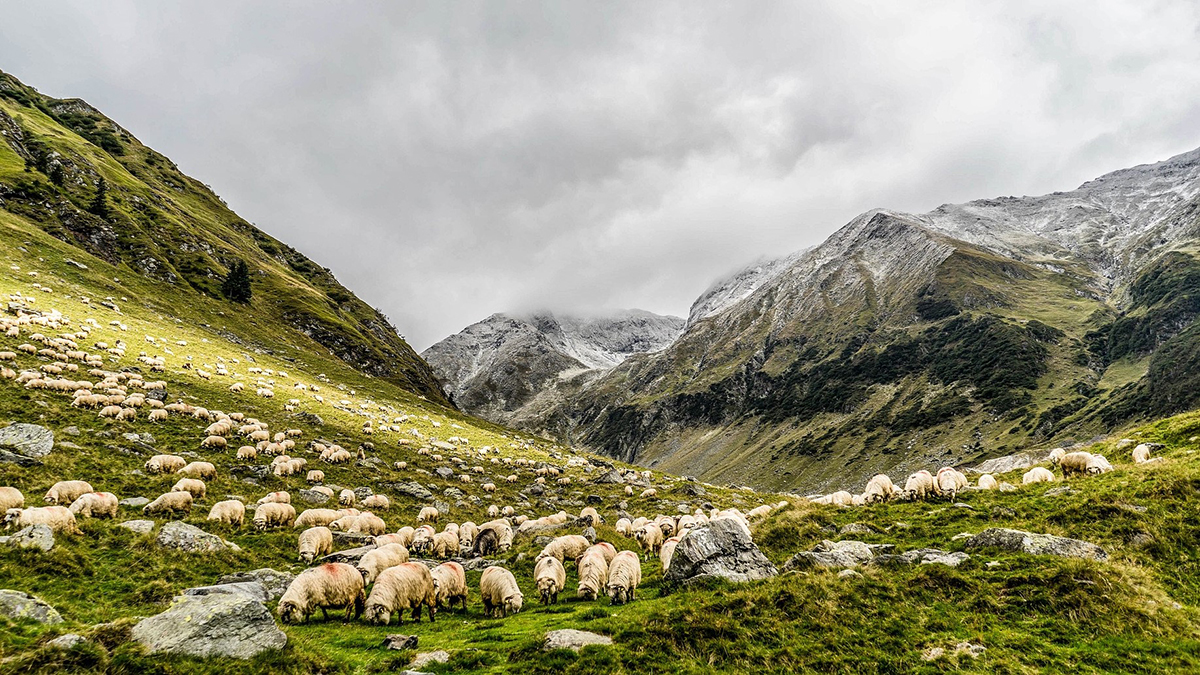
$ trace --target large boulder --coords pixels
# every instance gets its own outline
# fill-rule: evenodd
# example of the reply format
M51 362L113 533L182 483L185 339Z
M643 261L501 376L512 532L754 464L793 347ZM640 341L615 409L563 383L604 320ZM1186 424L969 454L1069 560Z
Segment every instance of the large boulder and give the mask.
M964 546L969 550L992 548L1015 552L1021 552L1033 555L1047 555L1098 560L1108 559L1108 553L1098 545L1081 540L1045 534L1002 528L989 528L966 540Z
M237 584L249 582L259 582L267 593L267 601L272 602L280 598L295 578L295 574L280 571L270 568L261 568L255 570L222 576L218 581L217 585L230 584Z
M587 631L568 629L562 629L547 632L543 647L546 652L558 649L570 649L577 652L588 645L609 645L613 644L612 638Z
M314 490L303 489L298 492L298 496L300 500L307 504L314 505L319 505L328 502L331 498L327 495L321 492Z
M46 456L52 451L54 443L54 435L52 431L42 426L24 423L14 423L0 430L0 462L6 462L15 463L22 466L34 466L40 464L39 459Z
M593 478L592 482L599 484L624 484L625 480L623 475L617 469L611 469Z
M419 501L427 501L433 498L433 493L416 481L409 482L379 483L379 486L386 491L396 494L406 496Z
M154 521L150 520L139 520L141 519L122 522L118 526L139 534L146 534L152 531L154 526Z
M37 597L21 591L4 589L0 591L0 617L16 620L25 619L30 619L43 624L57 624L64 621L58 612L49 604Z
M784 571L810 569L815 567L833 569L849 569L870 562L878 555L889 554L894 547L890 544L868 544L855 540L846 540L834 542L825 540L815 546L811 551L801 552L795 555L784 564Z
M941 564L954 567L971 558L968 554L960 552L951 553L938 549L926 548L907 551L897 554L880 554L871 559L868 564L886 567L896 567L923 564Z
M212 552L224 550L239 550L235 545L192 525L179 521L172 521L161 526L155 541L160 547L188 552Z
M160 614L142 620L132 628L132 637L152 653L180 654L204 658L219 657L249 659L265 651L282 649L287 643L287 637L277 626L271 614L262 602L242 594L210 594L177 597L169 609Z
M18 531L8 539L7 543L11 546L27 548L36 548L46 552L50 551L55 546L55 540L51 528L43 524L36 524L24 528Z
M1000 474L1019 469L1025 469L1049 460L1051 449L1027 451L992 459L985 461L974 467L965 469L966 472L972 472L982 474Z
M690 530L677 546L671 560L671 564L664 577L667 582L683 582L699 577L717 577L736 582L741 582L768 578L778 574L778 570L760 551L743 525L730 519L718 519Z

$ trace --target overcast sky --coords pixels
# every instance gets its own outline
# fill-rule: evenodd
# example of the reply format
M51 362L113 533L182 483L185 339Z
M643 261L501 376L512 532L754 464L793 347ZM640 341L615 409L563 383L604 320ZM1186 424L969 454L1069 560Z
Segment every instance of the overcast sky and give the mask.
M714 279L763 255L778 256L820 241L860 211L879 206L922 212L947 202L1068 189L1109 170L1160 159L1200 146L1200 3L1136 1L941 3L593 2L124 2L0 0L0 67L53 97L83 97L220 194L239 214L333 270L345 285L385 312L418 350L496 311L542 308L582 311L629 306L686 316L689 305Z

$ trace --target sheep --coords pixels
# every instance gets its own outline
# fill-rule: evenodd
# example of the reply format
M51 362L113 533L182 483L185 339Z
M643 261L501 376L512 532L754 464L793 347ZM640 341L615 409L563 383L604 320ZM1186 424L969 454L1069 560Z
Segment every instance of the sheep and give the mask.
M421 607L426 607L431 622L433 622L437 601L435 584L429 569L421 563L407 562L383 570L376 580L366 604L364 615L366 622L374 624L389 624L393 613L399 612L398 625L403 623L403 611L410 608L413 613L412 618L419 623Z
M510 614L519 612L523 604L523 595L512 573L503 567L492 566L485 569L480 579L480 593L486 616L503 618Z
M81 496L87 493L94 492L93 487L85 481L74 480L72 481L61 481L54 484L47 492L44 497L44 502L53 505L70 505Z
M435 606L439 611L444 601L448 609L452 609L456 599L460 604L462 610L465 614L469 593L463 567L457 562L444 562L431 570L431 575L434 581L435 589Z
M491 505L487 508L486 513L489 518L496 518L500 515L499 507L495 505Z
M505 552L511 547L513 540L514 532L509 522L505 519L501 518L484 523L480 527L480 536L485 531L490 531L495 533L495 543L497 552Z
M421 523L428 522L437 523L440 516L440 513L437 508L431 506L421 507L417 517L417 522Z
M1022 481L1025 485L1043 482L1054 482L1054 476L1049 470L1043 467L1034 467L1024 474Z
M556 538L545 546L535 559L539 561L546 557L554 557L561 562L568 559L573 560L579 557L589 548L590 544L586 538L580 535L565 535Z
M647 523L637 530L634 534L634 538L638 541L647 557L659 555L664 538L663 532L659 526L653 523Z
M285 491L277 491L269 493L258 501L257 504L275 503L290 504L290 494Z
M176 455L163 454L154 456L144 464L144 469L150 474L173 473L184 467L187 463L183 457Z
M444 532L433 535L430 551L431 557L444 559L452 557L458 553L459 549L459 538L457 532Z
M499 540L497 532L493 528L481 529L475 538L470 551L471 557L485 557L499 551Z
M206 492L206 484L202 481L198 479L186 478L180 478L170 490L174 492L186 492L191 493L194 499L199 500L204 499Z
M616 554L609 567L606 590L612 604L620 605L635 599L635 591L641 580L641 566L639 558L634 551L624 550Z
M608 564L603 551L597 548L589 548L577 561L577 567L579 579L577 591L577 597L586 600L595 600L607 582Z
M669 567L672 557L677 545L681 541L681 537L672 537L666 540L661 547L659 554L662 565L662 570L665 575Z
M146 419L151 422L157 422L165 420L168 418L168 414L166 410L160 409L155 409L150 411Z
M385 533L387 529L386 523L382 519L370 512L364 512L354 517L354 518L344 530L349 533L360 533L375 536L381 535Z
M289 527L293 525L296 517L295 509L288 503L269 502L257 506L254 513L253 522L255 528L261 531L276 527Z
M485 492L490 493L494 493L496 489L495 483L485 483L481 485L481 489Z
M247 459L252 460L257 458L257 450L252 446L242 446L237 449L236 455L238 459Z
M113 493L105 492L90 492L82 495L71 503L69 510L78 517L113 518L117 517L119 506L119 500Z
M16 487L4 486L0 488L0 511L7 513L8 509L19 508L23 508L25 503L24 495Z
M333 549L333 536L331 531L328 527L316 526L307 529L300 533L298 540L298 550L299 560L306 564L310 564L318 557L330 554Z
M535 581L542 604L556 604L558 595L565 587L566 573L562 561L552 556L548 556L537 559L534 571Z
M365 498L362 503L363 508L375 510L386 510L390 507L390 503L387 497L381 494L372 494Z
M908 499L924 499L934 492L935 487L933 475L928 470L921 470L910 475L906 481L904 491Z
M209 435L201 442L200 447L204 448L225 449L227 446L227 441L223 436Z
M1064 478L1068 478L1075 474L1087 474L1088 465L1092 460L1093 454L1085 452L1071 452L1063 455L1059 458L1057 463L1063 472Z
M195 478L210 480L217 478L217 472L215 467L212 463L199 461L193 461L175 472L181 474Z
M362 577L353 566L345 563L327 563L304 571L294 579L280 599L278 610L282 622L291 624L305 622L317 609L321 609L323 618L328 620L328 608L345 609L347 621L362 615L365 595Z
M461 551L469 551L471 548L475 539L479 532L479 528L473 521L468 521L461 524L459 528L459 542Z
M1065 449L1060 447L1061 448L1055 448L1050 451L1048 458L1051 464L1058 464L1065 455L1067 454Z
M300 513L296 519L293 526L296 528L305 527L326 526L335 521L340 517L336 510L323 508L317 508L313 509L307 509Z
M994 490L998 489L998 483L994 476L990 474L984 474L979 477L977 484L979 490Z
M410 557L408 549L399 543L388 543L369 551L360 558L357 567L363 578L365 583L369 584L375 581L379 574L384 570L409 561Z
M323 471L314 469L307 472L306 481L311 484L322 483L325 479L325 475Z
M657 498L657 492L655 488L650 488L641 492L640 496L644 498Z
M964 475L951 467L944 467L938 470L936 481L936 488L939 493L949 497L951 501L955 501L957 494L962 490L967 487L968 481Z
M614 528L618 534L632 538L633 536L633 530L631 521L627 518L622 517L618 519L614 526Z
M356 495L354 491L349 489L344 489L339 493L338 500L339 505L346 506L353 506L356 502Z
M1147 463L1150 460L1151 448L1148 444L1143 443L1136 446L1132 452L1132 458L1135 464Z
M56 506L21 508L12 508L6 511L5 522L7 528L15 527L19 530L25 527L41 524L49 527L54 533L77 534L83 534L78 527L75 516L66 506Z
M190 513L193 503L193 495L189 492L170 491L161 495L143 508L143 514L150 515L161 513L167 513L174 515Z
M890 478L884 474L877 474L869 480L863 493L864 501L869 503L880 502L886 502L892 499L898 492Z
M1089 462L1086 470L1089 475L1097 475L1109 472L1113 470L1113 467L1103 455L1096 454L1091 457L1093 458Z
M586 507L581 510L579 519L582 520L586 518L590 519L589 525L597 525L603 522L597 510L593 507Z
M761 505L751 510L747 515L748 518L759 518L767 516L773 508L769 505ZM681 525L679 529L683 529Z
M240 527L244 524L245 506L240 500L233 499L218 502L212 506L207 517L207 521L223 523L236 527Z

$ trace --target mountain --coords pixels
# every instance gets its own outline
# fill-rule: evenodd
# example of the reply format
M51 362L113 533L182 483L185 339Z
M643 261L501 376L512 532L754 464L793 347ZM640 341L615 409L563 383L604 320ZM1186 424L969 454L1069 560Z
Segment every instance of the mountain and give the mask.
M810 492L856 483L879 471L903 474L914 467L974 461L1032 446L1087 438L1127 422L1185 410L1200 402L1200 260L1200 151L1108 174L1070 191L1035 197L1008 197L940 207L923 215L878 209L857 217L814 249L744 271L697 301L685 332L663 352L632 357L521 425L618 457L712 480Z
M694 301L690 309L686 324L689 328L697 322L720 312L744 298L785 271L810 249L804 249L784 257L775 259L763 258L715 282Z
M180 304L214 307L207 321L220 331L221 281L236 259L247 262L253 282L253 301L237 311L251 314L259 324L281 332L270 343L260 340L253 347L297 353L316 350L328 353L366 374L394 381L414 393L445 402L435 376L384 316L338 283L330 271L242 219L203 183L181 173L172 161L142 144L129 132L82 100L49 98L0 71L0 207L12 215L34 223L45 232L121 269L123 275L139 275L161 285L164 311ZM109 212L105 218L88 211L102 178L107 186Z
M626 310L593 317L583 317L540 312L524 315L495 314L431 346L421 354L445 384L447 393L462 409L496 422L509 423L530 414L527 408L534 400L562 382L582 382L618 365L631 355L662 350L683 331L684 321L677 317L659 315L639 310Z

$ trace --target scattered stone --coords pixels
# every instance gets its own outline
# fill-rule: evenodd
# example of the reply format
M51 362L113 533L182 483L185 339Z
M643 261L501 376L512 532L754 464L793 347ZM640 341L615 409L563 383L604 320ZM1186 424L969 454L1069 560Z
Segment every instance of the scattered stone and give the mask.
M433 505L437 509L440 514L444 515L448 514L450 510L450 506L447 502L439 500L435 500Z
M1018 515L1015 510L1007 507L1000 506L996 506L992 508L991 512L994 517L1014 518Z
M383 642L383 647L390 650L403 650L416 649L418 646L418 636L413 635L391 634L386 636Z
M409 665L410 668L417 669L432 663L448 663L451 654L444 650L435 650L437 651L419 653Z
M968 554L961 552L948 553L950 554L940 555L926 554L920 562L921 565L934 564L941 564L950 567L957 567L971 557Z
M62 430L65 434L73 436L77 436L81 435L80 430L75 426L68 426Z
M923 651L922 658L926 661L932 661L940 658L945 655L945 649L940 647L933 647Z
M694 497L700 497L707 496L707 491L701 486L693 482L687 482L672 489L672 492Z
M458 487L448 487L442 491L443 496L453 499L462 500L466 496Z
M870 534L875 531L870 526L863 523L856 523L858 522L845 525L838 531L842 534Z
M594 527L588 526L583 530L582 535L591 543L595 543L597 537L597 533Z
M862 574L857 571L853 569L844 569L839 572L837 576L840 578L849 578L862 577Z
M846 540L835 542L825 540L818 544L810 551L798 553L788 560L783 567L784 571L807 569L817 567L834 569L839 568L852 568L870 561L878 554L888 554L895 546L890 544L870 545L854 540Z
M1153 536L1146 532L1138 532L1133 534L1129 541L1130 545L1136 548L1141 548L1149 545L1154 542Z
M998 561L990 561L986 563L985 564L986 567L991 568L999 567L1002 563Z
M132 637L152 653L182 654L199 657L221 657L249 659L265 651L282 649L287 643L287 636L278 628L271 614L261 602L240 594L211 594L177 597L169 609L162 613L142 620L132 628Z
M963 532L956 535L951 538L951 541L957 541L970 538L970 537L975 536L971 533L967 532Z
M22 591L5 589L0 591L0 617L16 620L25 619L30 619L42 624L57 624L64 621L58 612L49 604L37 597Z
M435 474L444 479L451 479L455 475L453 470L448 467L439 467L434 470Z
M558 649L568 649L578 652L585 646L594 645L609 645L613 644L612 638L591 632L571 629L561 629L548 632L543 647L544 651L550 651Z
M280 598L297 575L269 568L261 568L247 572L240 572L223 576L218 580L217 584L235 584L249 582L259 582L267 593L267 601L272 602Z
M1033 533L1018 530L1002 528L989 528L967 540L965 544L966 549L971 550L993 548L1016 552L1022 552L1033 555L1048 555L1099 560L1106 560L1109 556L1105 550L1090 542L1047 534Z
M342 531L333 531L333 539L335 544L343 545L362 546L370 545L373 546L374 542L374 537L364 533L354 533Z
M545 490L541 484L533 484L529 489L530 494L537 496L544 494Z
M15 463L22 466L32 466L40 464L37 460L47 455L52 451L54 443L54 435L52 431L42 426L24 423L14 423L0 430L0 462L6 462Z
M135 533L141 534L145 534L152 531L155 523L151 520L131 520L120 523L119 527L127 529Z
M1047 490L1044 494L1045 497L1069 496L1077 494L1077 491L1068 486L1062 486L1060 487L1054 488Z
M49 641L46 645L55 648L65 650L69 650L79 645L87 642L87 639L80 635L72 633L68 633Z
M357 564L361 557L371 550L377 547L370 545L334 552L318 559L319 563L342 562L353 564Z
M625 480L621 472L615 469L612 469L594 478L593 477L593 482L600 484L624 484Z
M357 502L361 502L370 496L374 494L370 488L366 487L358 487L353 490L356 497Z
M778 571L757 547L743 525L730 519L719 519L692 529L678 544L672 557L671 564L664 577L667 582L687 581L699 577L717 577L736 582L764 579L777 575Z
M50 551L56 545L52 530L47 525L38 524L36 525L28 526L18 531L8 539L7 544L11 546L26 548L36 548L46 552Z
M1013 492L1018 490L1018 487L1016 485L1006 482L1000 482L997 489L1001 492Z
M199 528L181 521L172 521L161 526L155 541L160 547L188 552L211 552L229 549L234 550L240 550L236 545L226 541L215 535L205 532Z
M591 494L586 496L585 503L591 505L599 505L603 503L603 497L597 495Z
M326 503L331 498L327 495L318 491L307 489L303 489L298 492L298 496L300 500L307 504L318 505Z
M120 506L132 508L140 508L150 503L150 499L143 497L133 497L129 498L123 499L118 502Z

